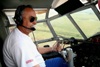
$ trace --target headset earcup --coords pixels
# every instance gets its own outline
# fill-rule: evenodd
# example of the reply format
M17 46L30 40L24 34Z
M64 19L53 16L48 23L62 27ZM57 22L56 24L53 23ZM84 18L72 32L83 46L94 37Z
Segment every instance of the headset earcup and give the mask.
M21 14L18 19L19 20L18 24L21 25L22 25L23 22Z
M17 25L22 25L23 22L22 17L21 15L16 17L16 21Z

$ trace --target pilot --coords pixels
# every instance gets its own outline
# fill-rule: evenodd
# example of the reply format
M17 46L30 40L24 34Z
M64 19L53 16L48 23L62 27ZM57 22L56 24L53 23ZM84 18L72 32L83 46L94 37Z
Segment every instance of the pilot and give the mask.
M67 63L63 58L59 57L57 57L46 60L43 59L42 54L53 51L60 51L61 49L61 47L56 45L52 47L38 47L33 43L32 39L28 36L30 32L35 31L35 29L34 25L36 25L37 21L36 23L37 19L36 14L31 5L21 5L19 6L18 6L15 12L14 20L16 24L16 28L9 34L4 43L3 50L4 61L7 67L67 67Z

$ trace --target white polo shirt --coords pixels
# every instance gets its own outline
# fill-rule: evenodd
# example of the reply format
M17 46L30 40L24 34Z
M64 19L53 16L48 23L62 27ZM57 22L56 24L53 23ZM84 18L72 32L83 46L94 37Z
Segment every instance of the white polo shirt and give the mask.
M8 67L30 67L34 66L38 64L41 66L39 67L45 67L45 63L41 55L38 51L35 44L33 42L31 38L25 34L21 32L18 28L15 28L7 38L5 41L3 49L4 61L7 66Z

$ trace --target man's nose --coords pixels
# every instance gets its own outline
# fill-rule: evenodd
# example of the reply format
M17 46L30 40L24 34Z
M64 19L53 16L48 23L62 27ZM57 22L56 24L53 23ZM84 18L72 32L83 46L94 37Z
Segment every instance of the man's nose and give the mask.
M35 26L37 23L36 19L33 23Z

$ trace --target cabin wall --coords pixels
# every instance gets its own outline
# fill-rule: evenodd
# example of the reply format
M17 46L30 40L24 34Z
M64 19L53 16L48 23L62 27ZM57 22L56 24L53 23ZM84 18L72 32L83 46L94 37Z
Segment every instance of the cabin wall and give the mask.
M5 40L5 39L9 33L9 29L8 25L9 27L9 22L6 15L5 16L5 12L4 14L1 10L0 13L0 61L1 63L0 67L6 67L4 66L3 57L2 50L3 44Z
M5 40L6 37L9 33L9 27L8 27L10 24L6 15L4 15L6 14L1 11L0 12L0 38L3 40Z

